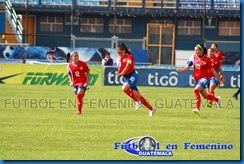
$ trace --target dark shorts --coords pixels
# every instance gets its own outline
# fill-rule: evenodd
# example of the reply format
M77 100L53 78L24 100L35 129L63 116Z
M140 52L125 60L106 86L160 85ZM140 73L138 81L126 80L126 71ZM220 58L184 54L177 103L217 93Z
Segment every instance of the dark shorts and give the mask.
M210 80L210 84L214 84L218 85L219 83L216 77L212 77Z
M124 82L125 82L129 84L131 89L134 90L138 91L137 85L138 81L138 75L135 71L131 73L130 74L123 77Z
M79 89L83 90L85 92L87 88L84 86L73 86L73 90L75 94L76 95Z
M199 85L204 89L209 87L210 83L210 79L204 78L199 79L196 83L195 81L195 86L198 85Z

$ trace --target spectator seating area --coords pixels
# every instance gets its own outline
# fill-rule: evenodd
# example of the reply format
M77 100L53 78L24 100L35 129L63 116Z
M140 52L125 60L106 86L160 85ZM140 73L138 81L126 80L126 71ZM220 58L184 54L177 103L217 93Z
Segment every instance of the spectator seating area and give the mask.
M214 0L212 5L211 0L157 0L145 0L145 3L143 3L143 0L117 0L117 7L147 7L152 8L150 7L157 8L163 7L166 8L186 8L191 9L204 8L204 3L206 8L224 9L229 10L236 9L240 9L240 0ZM39 5L72 5L72 0L27 0L16 0L12 0L10 1L14 4L20 4ZM74 5L79 6L105 6L114 5L114 1L112 0L74 0Z

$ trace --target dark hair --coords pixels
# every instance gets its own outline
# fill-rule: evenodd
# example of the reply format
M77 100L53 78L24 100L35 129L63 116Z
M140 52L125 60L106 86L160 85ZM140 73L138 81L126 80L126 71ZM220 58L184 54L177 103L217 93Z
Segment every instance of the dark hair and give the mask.
M99 48L98 50L102 56L103 59L108 51L106 50L108 49L103 48Z
M203 54L207 54L207 49L201 44L197 44L196 47L197 47L203 51Z
M218 44L216 43L211 43L214 45L218 48Z
M125 50L126 53L131 53L125 45L124 43L120 43L118 46L118 48L122 49L120 50Z
M214 52L214 49L210 47L210 48L207 49L210 50L213 52Z
M70 60L70 53L69 51L66 55L66 62L68 63Z

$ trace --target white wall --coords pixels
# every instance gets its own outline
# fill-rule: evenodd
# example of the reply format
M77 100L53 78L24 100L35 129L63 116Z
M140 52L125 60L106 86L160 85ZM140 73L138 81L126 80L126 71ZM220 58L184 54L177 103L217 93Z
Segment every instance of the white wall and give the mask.
M184 66L188 63L187 62L189 59L194 53L194 51L192 50L176 50L175 61L175 65L178 66Z

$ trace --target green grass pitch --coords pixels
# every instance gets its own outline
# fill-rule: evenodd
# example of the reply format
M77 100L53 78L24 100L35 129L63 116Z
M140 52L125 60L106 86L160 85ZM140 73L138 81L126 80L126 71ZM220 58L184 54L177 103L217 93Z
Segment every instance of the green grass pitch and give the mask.
M57 86L6 85L0 85L0 159L5 160L26 159L49 160L65 160L69 159L76 160L184 160L240 160L240 101L232 99L232 95L237 89L226 89L220 88L216 90L216 95L220 95L222 100L222 109L217 109L215 105L211 108L206 108L206 103L203 99L200 117L194 114L190 111L194 108L193 97L193 92L192 88L139 87L142 94L156 107L157 111L153 117L148 117L148 110L144 107L137 111L134 110L133 104L126 95L122 92L121 87L93 87L92 85L85 95L83 115L76 115L76 110L73 104L75 98L71 87ZM141 157L132 155L127 153L121 149L114 149L114 142L123 142L129 139L138 136L150 136L160 143L160 149L165 150L167 144L173 144L177 145L177 149L172 150L174 156L168 157ZM184 149L183 144L186 142L194 143L227 144L232 144L233 148L229 150L202 150Z

